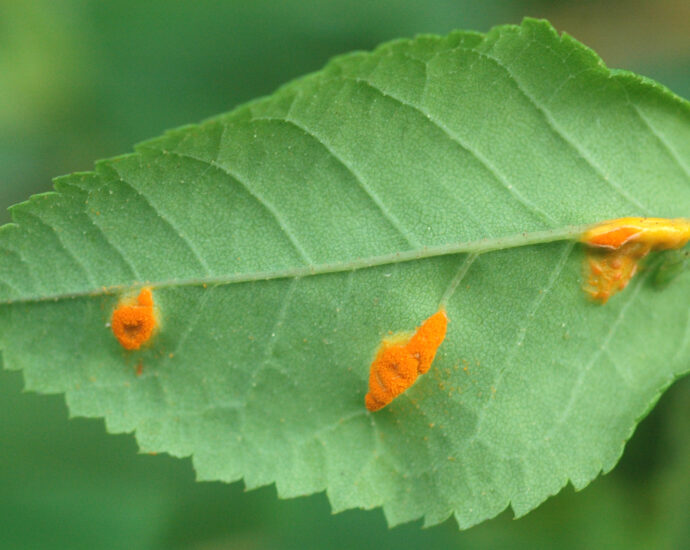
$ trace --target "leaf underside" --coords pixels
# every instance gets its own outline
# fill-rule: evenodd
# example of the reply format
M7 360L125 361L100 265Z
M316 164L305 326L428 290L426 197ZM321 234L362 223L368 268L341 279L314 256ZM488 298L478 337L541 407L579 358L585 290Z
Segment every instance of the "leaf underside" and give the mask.
M5 367L23 370L27 389L45 393L64 392L72 415L105 418L109 432L134 432L142 450L192 457L199 480L243 480L249 488L275 482L280 497L291 497L326 490L334 509L383 507L390 525L422 517L429 526L454 515L462 529L494 516L510 504L517 515L525 514L570 481L578 489L615 465L636 424L674 379L690 370L687 270L661 291L646 270L604 307L587 302L581 290L583 249L573 239L584 224L627 215L688 216L690 209L690 106L659 85L630 73L608 70L593 52L541 21L527 20L520 26L497 27L485 35L463 32L391 42L370 53L356 53L335 59L326 68L232 112L138 145L135 153L98 163L94 172L57 178L54 191L12 208L14 223L0 228L0 346ZM369 365L380 340L390 332L411 330L436 311L443 296L448 295L449 332L429 373L386 408L372 415L364 407ZM107 325L119 298L151 285L162 325L150 346L136 352L122 350Z

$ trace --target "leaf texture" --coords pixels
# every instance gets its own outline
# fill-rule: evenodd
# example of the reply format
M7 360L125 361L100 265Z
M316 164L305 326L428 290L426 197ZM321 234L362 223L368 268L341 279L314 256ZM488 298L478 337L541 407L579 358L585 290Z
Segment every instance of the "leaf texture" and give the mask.
M232 112L138 145L135 153L97 163L95 171L58 178L53 191L12 208L13 222L0 230L0 343L6 368L23 370L27 390L65 394L71 415L104 417L110 432L134 432L142 451L192 456L199 480L244 481L249 489L274 482L282 498L326 490L334 510L383 506L390 525L422 517L429 526L454 515L462 529L494 516L509 505L522 516L569 482L579 489L615 465L636 424L674 379L690 370L689 276L686 271L661 291L653 286L649 269L604 307L587 302L581 289L583 250L574 240L585 224L627 215L688 216L690 212L690 105L659 85L630 73L608 70L594 53L543 21L525 20L521 26L499 26L485 35L463 32L391 42L370 53L355 53L335 59L328 66ZM392 331L412 330L446 299L450 322L447 336L430 371L388 407L372 415L363 408L369 365L380 340ZM151 286L162 325L150 346L134 353L122 350L107 325L119 298Z

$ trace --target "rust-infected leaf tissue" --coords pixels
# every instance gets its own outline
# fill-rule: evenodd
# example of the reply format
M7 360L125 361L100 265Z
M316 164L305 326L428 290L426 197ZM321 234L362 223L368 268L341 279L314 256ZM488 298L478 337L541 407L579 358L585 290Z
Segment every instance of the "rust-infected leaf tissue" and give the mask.
M445 337L448 320L445 310L441 309L425 321L411 337L397 337L393 339L383 341L370 368L369 391L365 397L365 407L372 412L381 409L406 390L415 382L419 374L423 374L429 370L438 349Z
M136 350L149 341L158 325L154 305L153 295L150 288L145 287L140 292L136 300L121 302L113 312L111 320L111 328L119 343L127 350Z

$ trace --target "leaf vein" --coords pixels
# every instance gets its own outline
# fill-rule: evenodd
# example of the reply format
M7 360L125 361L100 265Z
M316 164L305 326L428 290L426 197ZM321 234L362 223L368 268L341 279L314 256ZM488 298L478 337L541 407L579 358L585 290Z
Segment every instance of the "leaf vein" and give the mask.
M8 247L4 246L0 246L0 249L17 258L20 264L24 266L27 277L29 278L34 288L38 287L37 286L37 282L32 272L31 266L28 262L18 251Z
M365 184L364 180L344 159L341 155L337 154L332 146L326 143L324 138L316 134L316 132L308 128L294 119L290 118L262 117L256 117L251 120L262 120L286 123L292 125L317 142L342 166L350 173L359 186L374 203L384 218L407 243L412 248L417 248L421 246L417 239L406 231L399 219L391 213L382 200L369 186Z
M59 242L67 256L70 258L83 274L89 284L96 287L96 282L89 270L86 267L79 259L73 251L68 247L55 228L44 220L38 215L29 211L24 211L23 214L36 220L41 226L48 228L55 237L55 239Z
M553 426L546 436L551 437L557 428L563 424L570 413L575 403L577 396L585 378L595 363L606 350L611 340L625 317L625 314L635 300L648 276L648 274L644 274L638 277L637 284L628 286L634 286L634 288L628 290L628 294L627 299L618 314L601 344L584 367L579 370L577 378L571 390L569 399L561 413L555 421Z
M573 241L566 244L560 258L552 270L544 288L539 290L529 306L526 310L525 324L519 328L516 340L512 345L494 379L492 385L497 391L503 380L513 364L513 360L521 348L527 333L530 324L539 308L550 291L555 285L563 271L575 247L575 242ZM478 416L475 432L471 439L475 439L481 431L482 425L488 411L491 407L493 400L488 400Z
M98 232L104 241L115 253L129 270L134 280L142 280L141 276L136 269L133 264L117 246L110 240L105 232L95 221L91 214L85 209L84 213L92 225ZM60 183L65 186L69 186L88 194L89 191L82 188L69 182L64 181Z
M582 234L591 224L577 226L567 226L550 230L515 234L494 238L424 247L418 250L411 250L363 258L354 258L344 262L301 266L282 270L273 270L215 276L150 281L145 284L153 288L175 288L187 286L214 285L226 285L250 282L313 276L372 268L376 267L463 253L485 253L493 251L573 239ZM81 291L68 292L37 297L27 297L10 300L0 301L0 305L16 303L31 303L102 295L142 285L115 285L110 287Z
M194 244L168 217L159 207L155 206L150 199L145 193L123 178L114 165L113 168L118 174L119 181L124 185L129 188L145 202L147 206L153 210L161 221L169 227L195 259L198 264L202 267L206 275L210 275L212 273L208 265L196 248Z
M251 198L273 218L280 229L286 237L297 254L303 262L309 265L313 263L302 246L276 208L266 200L255 192L246 182L235 173L227 167L215 160L210 161L190 154L171 150L158 150L162 153L172 154L181 158L186 158L197 162L205 166L211 166L239 185Z
M577 143L567 135L563 129L558 125L555 118L546 107L540 104L528 91L507 65L503 64L498 58L489 54L473 50L477 55L492 61L507 74L509 80L513 82L518 90L533 106L541 115L555 134L575 152L595 173L604 183L616 191L624 199L644 213L649 213L648 209L639 201L634 197L625 191L623 187L605 175L603 171L590 156L585 149L579 147Z
M647 117L643 114L639 107L628 98L629 103L639 118L652 133L668 153L671 158L684 174L690 183L690 167L682 159L682 158L671 144L667 140L662 133L660 133ZM627 89L623 86L627 96L628 94Z
M521 194L518 190L490 161L486 156L477 149L473 148L432 115L419 106L391 94L381 89L365 78L345 76L344 78L364 85L384 96L415 111L445 135L448 139L475 159L493 178L497 182L522 206L529 212L539 218L550 226L555 225L557 221L531 201Z

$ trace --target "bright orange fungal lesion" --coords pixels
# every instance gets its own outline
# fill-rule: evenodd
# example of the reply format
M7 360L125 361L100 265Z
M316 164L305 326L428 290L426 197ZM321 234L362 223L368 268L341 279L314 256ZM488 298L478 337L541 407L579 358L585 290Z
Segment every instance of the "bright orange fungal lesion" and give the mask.
M410 336L400 336L383 341L370 368L369 390L365 397L365 407L372 412L381 409L406 390L415 382L419 374L423 374L429 370L438 349L445 337L448 320L445 310L441 309L429 318Z
M583 233L580 240L589 247L585 261L585 268L587 272L587 281L584 288L592 299L605 303L612 295L625 288L638 269L639 263L650 251L681 248L690 241L690 219L680 218L675 219L632 217L627 217L602 222L592 227Z
M158 326L158 322L154 306L153 294L150 288L146 287L141 289L136 301L131 300L120 302L112 314L111 325L112 330L119 343L127 350L138 350L141 346L149 341Z

